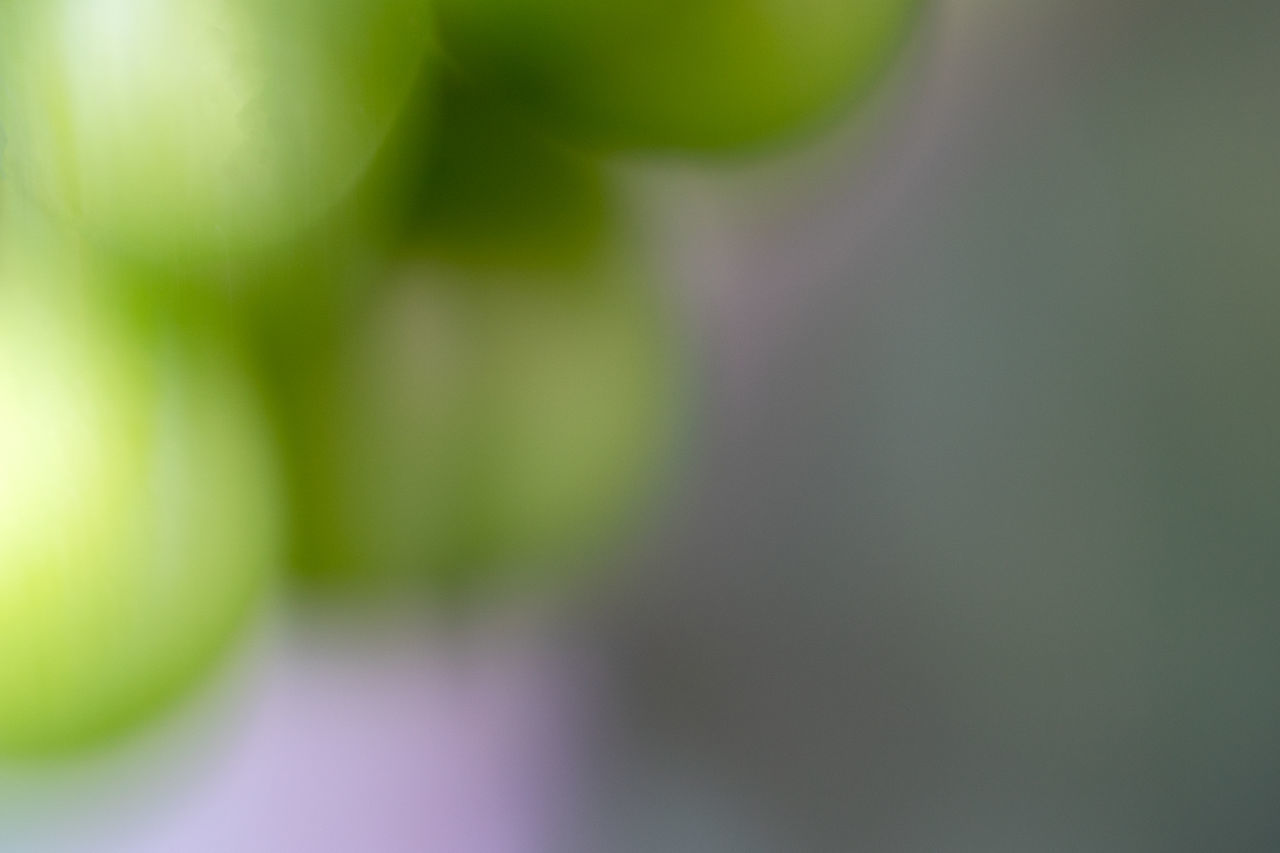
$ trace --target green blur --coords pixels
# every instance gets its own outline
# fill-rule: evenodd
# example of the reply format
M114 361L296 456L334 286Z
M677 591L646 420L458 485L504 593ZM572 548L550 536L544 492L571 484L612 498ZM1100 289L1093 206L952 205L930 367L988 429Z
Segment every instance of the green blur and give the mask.
M191 0L9 0L0 9L0 119L5 132L4 171L23 190L109 251L175 267L224 263L247 249L272 245L323 217L349 193L383 142L423 69L431 38L427 0Z
M547 142L493 104L455 86L438 114L449 117L423 172L410 245L368 288L342 284L340 273L320 293L332 302L269 323L264 339L292 475L295 517L294 564L302 576L346 587L407 584L449 594L528 584L552 574L568 574L577 557L609 540L659 477L677 411L677 345L646 265L624 239L607 181L597 166ZM349 269L326 242L326 269Z
M103 299L103 274L36 215L9 201L0 217L5 238L0 245L0 755L39 756L93 744L142 720L180 695L221 653L254 604L277 560L281 518L274 466L261 409L229 342L212 335L185 334L164 323L148 323Z
M640 223L602 149L718 151L789 137L857 102L897 50L920 0L712 0L659 6L628 0L0 0L0 743L0 758L45 756L107 743L175 704L223 656L274 572L288 567L303 589L406 591L434 602L564 589L617 552L668 480L688 414L686 345Z
M922 4L918 0L534 0L437 0L442 38L447 54L473 77L574 139L605 150L714 151L761 145L795 133L831 117L865 92L899 49Z

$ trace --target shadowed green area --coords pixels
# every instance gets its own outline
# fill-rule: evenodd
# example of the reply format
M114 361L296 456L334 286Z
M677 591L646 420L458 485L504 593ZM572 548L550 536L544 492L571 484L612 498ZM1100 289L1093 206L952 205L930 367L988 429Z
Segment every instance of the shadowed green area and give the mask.
M441 127L429 151L427 172L414 200L411 216L420 250L428 257L463 268L486 269L512 268L531 271L565 269L592 262L616 222L606 178L594 162L554 141L486 93L453 76L442 87L436 113Z
M711 151L758 145L810 126L865 92L900 47L921 6L920 0L591 0L438 0L440 28L446 51L475 79L494 88L528 111L591 146L622 149Z

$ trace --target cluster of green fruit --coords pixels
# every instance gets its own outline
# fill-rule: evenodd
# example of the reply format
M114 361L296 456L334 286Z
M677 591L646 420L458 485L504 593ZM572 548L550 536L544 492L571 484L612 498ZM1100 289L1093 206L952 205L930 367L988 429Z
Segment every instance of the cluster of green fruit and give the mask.
M914 16L912 0L8 0L0 6L0 740L2 755L43 754L101 741L181 692L234 634L278 565L332 583L455 591L528 578L537 566L557 566L618 521L669 444L680 409L680 373L661 299L630 244L600 154L649 151L711 152L761 144L833 112L874 77Z

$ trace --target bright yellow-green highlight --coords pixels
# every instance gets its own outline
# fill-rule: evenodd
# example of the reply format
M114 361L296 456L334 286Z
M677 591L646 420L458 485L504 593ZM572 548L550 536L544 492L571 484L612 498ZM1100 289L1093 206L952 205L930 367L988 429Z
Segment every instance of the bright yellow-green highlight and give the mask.
M97 304L68 257L44 257L14 248L31 236L5 218L6 241L0 249L0 756L40 755L94 744L156 711L204 670L241 624L278 557L279 496L263 421L243 375L224 349L197 336L171 334L159 326L136 326Z
M760 144L799 130L829 115L862 93L897 51L917 14L920 0L437 0L443 40L452 57L469 73L542 118L592 144L611 148L657 150L719 150Z
M47 207L82 226L91 238L122 252L146 258L180 262L217 260L248 247L258 248L296 232L336 205L358 180L397 118L422 68L430 37L428 0L6 0L0 8L0 119L6 136L3 171Z

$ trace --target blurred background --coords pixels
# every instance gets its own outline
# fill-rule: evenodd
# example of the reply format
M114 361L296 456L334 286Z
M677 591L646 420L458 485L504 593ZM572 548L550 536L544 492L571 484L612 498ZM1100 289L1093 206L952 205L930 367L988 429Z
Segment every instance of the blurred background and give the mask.
M179 714L93 761L0 773L0 849L31 851L456 851L460 853L606 853L1267 851L1280 847L1280 399L1280 7L1264 0L1211 4L1186 0L941 0L931 5L887 82L852 120L782 154L721 164L629 161L620 168L644 211L688 326L696 424L670 488L626 553L609 555L611 579L567 600L503 602L459 624L425 624L411 612L336 620L282 606Z

